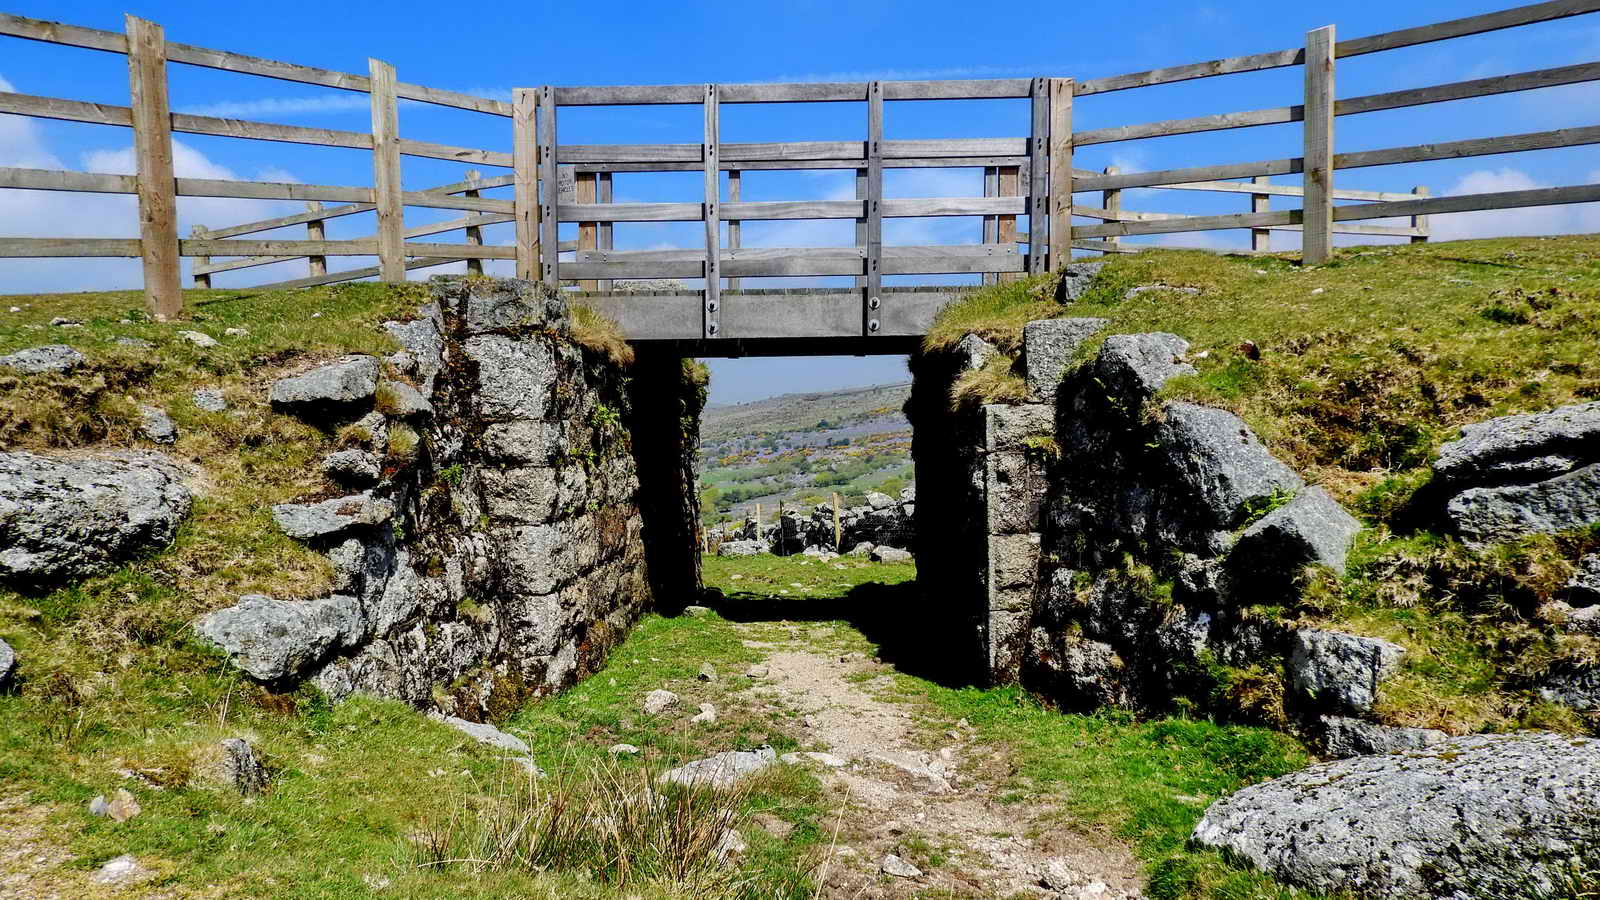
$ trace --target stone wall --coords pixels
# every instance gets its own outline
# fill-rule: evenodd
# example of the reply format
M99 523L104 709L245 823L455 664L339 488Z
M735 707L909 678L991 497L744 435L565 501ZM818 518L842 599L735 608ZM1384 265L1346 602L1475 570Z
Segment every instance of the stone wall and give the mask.
M335 699L357 691L403 700L467 719L500 718L527 699L568 685L594 672L655 597L677 601L700 591L692 538L696 511L681 499L684 467L692 457L703 390L676 360L645 362L647 378L633 378L615 361L574 341L564 298L534 283L458 277L433 281L435 301L411 321L385 325L406 347L386 361L354 356L273 386L275 405L339 433L343 448L327 460L332 499L275 507L280 527L327 553L336 573L332 596L309 601L252 597L197 622L198 633L222 647L252 676L281 686L310 679Z

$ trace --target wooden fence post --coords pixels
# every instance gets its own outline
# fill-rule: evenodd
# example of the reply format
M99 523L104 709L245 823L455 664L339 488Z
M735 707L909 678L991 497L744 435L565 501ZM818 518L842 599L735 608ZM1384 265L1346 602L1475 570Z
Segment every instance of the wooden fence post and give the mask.
M863 216L856 220L855 231L855 247L861 248L864 258L868 229L866 214L866 203L868 195L868 183L869 177L867 169L857 169L855 176L855 198L863 203ZM866 286L865 261L863 257L863 274L854 277L854 286L857 291L864 292Z
M1410 236L1410 243L1414 244L1421 243L1427 243L1431 236L1426 232L1430 231L1429 217L1425 215L1411 216L1411 227L1421 229L1426 233L1419 235ZM1412 193L1420 198L1428 197L1431 191L1426 185L1414 187Z
M377 59L369 59L370 89L373 153L374 198L377 209L377 239L381 282L402 283L406 277L404 246L404 215L401 180L395 71L393 66Z
M982 243L989 245L998 244L998 217L993 215L983 216L982 225ZM984 194L986 198L999 196L999 180L997 167L991 166L984 168ZM988 272L982 274L981 281L984 285L996 284L999 279L998 273Z
M1267 228L1251 228L1251 250L1258 252L1269 252L1271 248L1271 230ZM1270 212L1271 196L1267 194L1251 194L1251 213L1261 213ZM1256 176L1251 180L1255 184L1265 185L1270 182L1270 176Z
M465 239L467 244L479 246L483 245L483 238L481 226L470 225L465 228ZM468 274L480 276L484 274L483 260L470 258L465 261ZM466 179L469 183L477 183L481 177L481 173L476 170L467 170ZM465 198L478 199L481 195L480 190L473 189L464 192ZM479 214L468 212L469 218Z
M719 335L720 297L721 293L720 236L720 99L717 85L707 82L704 93L704 124L703 165L704 185L703 216L705 228L704 305L704 336L710 338Z
M729 202L736 203L741 202L741 172L736 169L728 172L729 190ZM739 220L728 220L728 246L730 250L738 250L741 245L741 224ZM738 291L741 287L741 278L727 278L727 286L729 291Z
M544 85L539 90L538 99L539 219L539 255L540 275L545 284L553 289L560 290L559 274L559 177L557 151L557 107L552 86Z
M1017 196L1020 188L1020 167L1014 166L998 168L998 195L1004 197ZM1017 215L1002 215L997 217L997 233L999 243L1003 245L1014 245L1018 242ZM1022 277L1020 273L1003 273L998 280L1002 282L1009 282L1018 280Z
M613 173L609 172L599 172L597 192L599 204L609 204L613 202ZM613 223L608 221L599 224L598 240L600 249L605 250L614 250ZM609 293L613 290L613 281L609 279L602 279L597 282L598 291Z
M597 194L597 174L592 172L578 172L575 178L575 203L580 204L592 204L596 202ZM595 250L598 246L598 222L581 222L578 226L578 239L577 248L581 257L582 251ZM597 280L579 280L577 288L581 291L598 291Z
M128 51L132 123L134 132L143 279L147 309L158 322L183 316L179 241L164 32L160 25L130 15L125 17Z
M1051 118L1050 113L1050 80L1043 77L1033 79L1031 93L1031 125L1029 146L1029 180L1027 210L1029 217L1029 247L1028 270L1030 275L1046 271L1048 249L1047 242L1050 214L1048 205L1049 147Z
M1071 237L1073 197L1072 186L1073 157L1072 124L1074 81L1069 78L1051 78L1049 82L1050 104L1049 190L1050 206L1048 271L1060 271L1071 259ZM1039 227L1031 224L1030 229Z
M325 219L312 219L306 223L307 239L311 241L326 241ZM323 255L308 255L308 272L311 277L327 275L327 257ZM324 208L321 201L307 201L306 206L308 212L320 212Z
M1109 213L1120 213L1122 208L1122 189L1111 189L1102 192L1102 206ZM1111 247L1120 247L1120 236L1111 236L1104 239L1104 243ZM1103 174L1110 175L1120 174L1120 168L1116 166L1104 167ZM1118 221L1114 219L1110 221Z
M193 284L196 289L208 289L212 287L211 274L197 271L209 265L210 257L193 257L192 267L194 267ZM203 226L195 225L191 229L191 237L195 240L204 240L209 236L209 230Z
M515 274L518 279L532 280L538 278L540 201L537 184L539 167L535 120L538 93L535 89L520 88L513 91L513 133L515 260Z
M1304 149L1303 176L1304 186L1302 232L1302 263L1308 265L1319 265L1328 261L1332 253L1333 201L1333 174L1332 164L1334 136L1335 27L1330 25L1307 33L1305 57Z
M875 80L868 83L867 161L866 196L864 211L866 216L865 239L863 250L865 255L863 320L864 336L871 336L879 332L882 314L882 266L883 135L884 123L883 92L882 82Z

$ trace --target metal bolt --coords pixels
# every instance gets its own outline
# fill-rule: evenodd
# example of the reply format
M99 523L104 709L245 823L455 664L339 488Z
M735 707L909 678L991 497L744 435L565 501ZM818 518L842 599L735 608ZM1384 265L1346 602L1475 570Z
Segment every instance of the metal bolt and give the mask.
M881 304L880 297L874 296L869 299L868 304L869 308L875 310L880 308Z
M708 312L712 312L713 313L717 311L719 307L719 303L712 301L707 303L706 307Z
M876 333L880 328L880 323L877 319L869 320L868 327L869 332Z
M714 335L718 333L719 328L717 323L713 322L708 324L707 328L708 334Z

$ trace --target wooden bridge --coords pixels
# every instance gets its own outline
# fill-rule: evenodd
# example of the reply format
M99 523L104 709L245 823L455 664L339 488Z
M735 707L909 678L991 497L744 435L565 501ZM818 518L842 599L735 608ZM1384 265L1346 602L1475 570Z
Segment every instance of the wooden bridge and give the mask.
M0 35L127 55L132 99L127 107L0 92L0 112L132 128L137 160L135 176L0 167L0 188L135 194L139 203L140 238L0 237L0 257L133 257L142 259L147 300L157 318L181 317L180 257L192 257L195 286L210 287L212 274L305 257L308 275L269 287L300 287L363 278L403 281L408 270L462 261L479 273L484 259L514 260L517 275L580 291L588 302L618 321L630 339L680 347L685 354L905 353L962 286L885 287L884 276L969 275L988 282L1055 270L1079 253L1135 252L1119 240L1127 236L1247 228L1253 252L1268 250L1271 230L1300 231L1305 263L1327 261L1335 233L1427 240L1428 214L1597 201L1600 184L1446 197L1337 189L1336 170L1600 143L1599 126L1334 153L1335 118L1600 79L1600 62L1340 99L1335 96L1336 60L1595 12L1600 0L1556 0L1340 42L1332 25L1308 33L1301 47L1110 77L531 88L514 90L511 102L399 82L393 67L374 58L366 75L318 69L165 41L161 26L129 16L125 35L0 14ZM173 113L168 99L168 62L366 93L371 104L371 132L353 132ZM370 150L373 176L370 187L175 178L172 150L174 132ZM1292 105L1086 130L1072 127L1077 100L1196 79L1290 67L1304 69L1304 94ZM1086 146L1295 122L1303 123L1302 156L1133 173L1074 168L1074 151ZM700 143L580 145L559 142L559 111L565 107L691 104L703 108L704 132ZM885 104L942 100L1025 100L1032 112L1027 136L889 141L884 134ZM861 140L760 143L722 143L720 119L724 105L798 103L858 103L863 109ZM417 141L399 135L397 107L403 99L509 119L510 152ZM178 196L306 201L304 213L179 236L176 209ZM742 201L745 171L846 170L855 174L854 200ZM853 220L855 245L825 248L744 247L740 225L751 220ZM884 170L896 168L956 168L982 174L982 197L885 198ZM1121 191L1132 188L1247 194L1249 212L1198 216L1125 209ZM703 172L704 194L692 202L614 203L615 174L676 171ZM981 218L974 243L911 246L884 244L885 218L944 216ZM693 249L615 250L614 225L637 222L701 222L705 240ZM508 170L419 191L402 189L401 162L409 156ZM846 275L850 288L744 289L744 278ZM327 241L324 222L366 212L377 218L371 237ZM461 211L461 218L406 227L406 206ZM516 237L509 246L485 245L482 228L510 222ZM330 271L329 257L375 257L377 266ZM697 280L701 288L639 290L638 281ZM242 238L290 227L305 227L304 240ZM1272 210L1273 196L1299 198L1300 208ZM464 235L457 243L418 240L452 232ZM578 239L561 241L561 224L575 223ZM1079 204L1078 194L1096 195L1099 205ZM1284 175L1300 175L1300 184L1271 182Z

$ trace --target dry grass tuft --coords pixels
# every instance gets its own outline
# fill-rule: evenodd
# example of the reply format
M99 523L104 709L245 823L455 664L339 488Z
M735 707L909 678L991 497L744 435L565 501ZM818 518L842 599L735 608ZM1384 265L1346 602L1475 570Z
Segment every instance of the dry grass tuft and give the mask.
M1025 379L1013 370L1013 360L1001 354L996 354L983 368L963 373L952 386L950 398L952 407L958 409L969 409L980 405L994 403L1020 403L1027 399L1028 391Z
M705 898L738 896L748 885L724 848L724 835L744 823L749 806L749 789L737 786L729 790L658 784L658 771L650 767L625 767L613 760L597 760L584 765L564 765L553 775L538 777L510 764L486 793L467 793L457 799L449 820L422 828L411 839L416 866L427 868L458 867L477 873L504 871L585 873L595 880L613 888L653 886Z
M617 323L583 303L575 303L570 306L571 318L571 332L573 340L581 346L601 354L615 364L624 367L631 366L634 360L634 352Z

